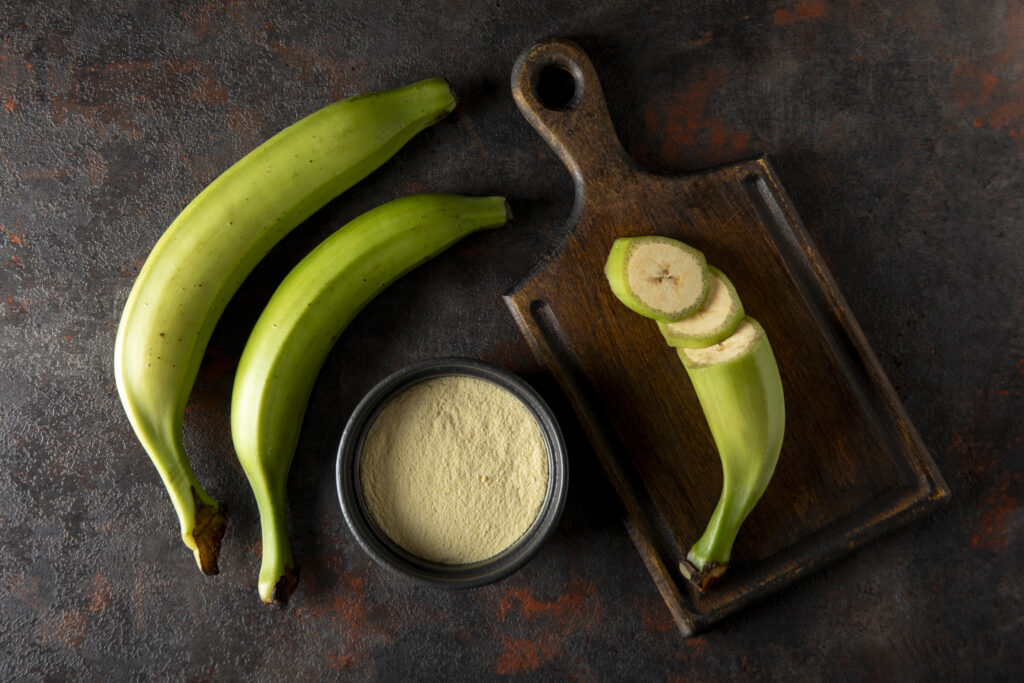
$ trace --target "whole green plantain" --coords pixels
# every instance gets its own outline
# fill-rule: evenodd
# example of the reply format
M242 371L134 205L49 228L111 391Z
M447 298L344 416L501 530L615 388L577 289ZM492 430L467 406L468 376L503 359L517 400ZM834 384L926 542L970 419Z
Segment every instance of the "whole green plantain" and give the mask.
M182 540L194 553L202 572L217 574L217 559L226 521L220 506L198 482L182 447L182 426L185 407L210 336L228 301L252 269L280 239L322 206L380 166L416 134L453 110L456 101L446 81L432 78L400 88L336 102L286 128L244 157L211 183L176 218L157 243L143 267L125 305L116 338L114 364L118 393L135 432L157 469L178 515Z
M468 197L425 193L394 200L361 215L327 238L296 266L278 287L258 320L242 353L232 393L231 422L234 447L256 497L262 528L262 563L258 584L260 597L266 604L287 600L298 579L287 536L286 484L308 399L322 364L345 327L366 304L395 279L438 254L463 237L478 230L502 226L508 221L507 205L503 197Z

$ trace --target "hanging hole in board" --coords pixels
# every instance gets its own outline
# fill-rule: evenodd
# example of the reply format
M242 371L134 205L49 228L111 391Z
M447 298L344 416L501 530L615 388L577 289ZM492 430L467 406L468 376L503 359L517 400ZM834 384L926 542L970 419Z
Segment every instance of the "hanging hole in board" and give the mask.
M571 109L578 105L582 95L582 88L577 84L577 80L573 73L566 67L556 64L551 64L542 68L536 79L534 87L538 101L547 109L558 111L563 111Z

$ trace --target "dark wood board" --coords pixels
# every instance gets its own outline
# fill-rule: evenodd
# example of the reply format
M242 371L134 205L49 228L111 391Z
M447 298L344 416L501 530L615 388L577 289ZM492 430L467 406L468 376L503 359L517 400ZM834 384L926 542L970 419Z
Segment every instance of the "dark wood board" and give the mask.
M506 299L533 351L564 389L625 509L630 534L681 631L689 637L754 600L775 591L871 539L934 508L950 493L765 157L679 177L658 176L641 171L618 143L594 68L582 50L570 40L549 40L531 47L516 61L512 90L521 112L564 161L575 181L576 201L566 238ZM770 487L741 530L727 575L702 595L683 577L677 566L704 529L721 491L721 468L708 428L682 365L651 322L626 309L614 298L603 275L603 263L616 236L667 234L697 247L732 279L749 314L764 324L777 357L786 395L787 427L781 458Z

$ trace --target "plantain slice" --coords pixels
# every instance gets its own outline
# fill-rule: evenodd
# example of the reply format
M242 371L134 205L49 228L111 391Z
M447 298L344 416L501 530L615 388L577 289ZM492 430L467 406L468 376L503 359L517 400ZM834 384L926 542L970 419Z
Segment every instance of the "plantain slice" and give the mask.
M678 240L660 236L644 236L615 239L604 268L611 290L621 302L636 313L661 322L678 321L695 312L705 303L710 287L710 278L704 253Z

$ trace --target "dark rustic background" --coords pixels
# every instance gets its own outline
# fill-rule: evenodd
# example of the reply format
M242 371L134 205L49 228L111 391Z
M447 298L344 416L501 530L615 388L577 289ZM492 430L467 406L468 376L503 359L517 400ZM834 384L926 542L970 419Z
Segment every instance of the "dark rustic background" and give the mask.
M64 10L46 3L0 2L0 679L173 677L187 679L450 678L721 679L1017 679L1022 651L1024 304L1024 2L805 0L774 2L402 2L358 1L301 7L262 1L225 3L87 2ZM593 58L624 145L644 167L667 174L695 170L767 153L953 492L952 502L937 513L874 543L692 640L682 639L622 527L613 495L554 383L538 369L500 297L557 242L573 201L569 175L516 111L507 85L513 60L529 43L552 34L575 37ZM243 285L214 336L186 417L186 446L200 478L232 514L218 578L202 577L180 540L170 503L117 402L110 361L118 316L138 269L167 223L217 173L278 129L337 98L437 75L450 79L462 101L456 114L419 137L391 162L288 236ZM401 366L436 355L466 355L501 364L533 382L564 417L573 468L567 512L552 540L524 570L493 586L455 594L416 587L376 567L344 528L333 484L334 451L349 410L376 381ZM517 216L509 228L474 236L385 291L350 327L330 357L315 390L290 481L294 548L302 567L300 588L284 610L260 605L254 589L259 553L256 507L232 452L226 417L233 371L251 324L288 268L341 223L388 199L417 190L508 194Z

